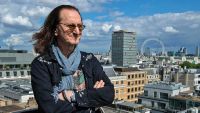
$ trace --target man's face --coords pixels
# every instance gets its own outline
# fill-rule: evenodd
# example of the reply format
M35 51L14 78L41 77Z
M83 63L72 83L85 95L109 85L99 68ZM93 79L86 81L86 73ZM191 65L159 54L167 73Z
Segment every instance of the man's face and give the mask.
M58 32L57 40L63 42L67 44L73 45L77 45L80 41L80 40L82 33L83 27L84 27L82 23L81 18L78 12L74 10L64 9L62 9L59 16L60 20L59 24L57 26L57 34Z

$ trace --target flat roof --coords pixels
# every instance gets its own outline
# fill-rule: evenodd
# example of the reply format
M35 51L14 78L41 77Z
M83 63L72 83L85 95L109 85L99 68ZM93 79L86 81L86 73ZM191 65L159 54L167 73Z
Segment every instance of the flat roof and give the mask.
M133 102L124 102L122 103L117 103L117 105L128 106L126 107L136 108L143 107L143 105L141 104L137 104Z
M184 95L175 95L177 96L169 97L170 99L183 100L188 100L198 102L200 102L200 96L196 96Z

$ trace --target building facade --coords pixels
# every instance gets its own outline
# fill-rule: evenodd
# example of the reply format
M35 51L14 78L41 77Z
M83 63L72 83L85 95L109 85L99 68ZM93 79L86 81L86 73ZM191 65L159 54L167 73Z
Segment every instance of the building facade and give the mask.
M128 66L133 65L137 63L137 59L136 54L137 56L136 39L136 33L134 32L129 32L121 30L119 31L117 31L113 32L112 37L112 63L117 65L118 66Z
M4 49L0 49L0 80L5 79L23 78L31 77L30 76L30 65L32 61L35 57L32 53L29 53L25 50L14 50Z
M177 95L181 92L189 91L190 89L189 87L185 86L180 83L170 83L162 82L159 82L155 83L150 83L146 85L145 85L144 89L144 93L143 95L139 97L139 103L140 103L151 109L153 113L164 113L165 111L165 109L169 108L169 97Z
M122 77L124 79L117 79L115 82L113 78L111 78L111 80L115 87L115 95L117 100L121 100L130 102L134 102L137 103L138 101L138 96L143 94L144 90L144 85L148 82L147 79L147 73L144 71L140 71L134 68L117 67L114 68L114 69L116 73ZM121 86L120 87L120 88L117 87Z
M191 110L191 108L198 107L200 106L200 97L198 96L182 95L179 95L171 97L169 99L169 109L167 110L168 112L169 113L179 112L184 113L191 113L187 110ZM199 112L194 112L197 113ZM192 113L194 113L193 111Z

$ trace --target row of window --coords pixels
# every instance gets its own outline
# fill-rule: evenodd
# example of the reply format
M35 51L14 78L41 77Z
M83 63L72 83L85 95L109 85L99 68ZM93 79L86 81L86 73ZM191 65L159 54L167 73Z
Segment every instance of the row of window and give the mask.
M160 98L163 99L168 99L168 93L164 93L160 92ZM158 97L158 95L156 91L154 91L153 97L156 98ZM149 95L147 90L144 90L144 96L148 96Z
M128 79L134 78L138 78L145 77L145 74L134 74L136 75L132 74L134 75L128 75Z
M134 88L128 88L127 91L128 93L133 92L137 92L145 90L142 88L144 87L136 87ZM115 93L118 94L119 92L118 88L117 90L116 88ZM124 89L120 89L121 94L122 93L124 93Z
M127 99L139 98L137 97L141 95L139 94L131 94L133 95L129 95L128 94Z
M149 79L155 78L159 78L159 76L157 75L155 76L147 76L147 79L151 78Z
M25 76L26 72L24 71L7 71L5 72L0 72L0 78L5 77L9 77L14 76L14 77L21 76ZM27 71L27 75L30 75L30 71ZM4 76L4 75L5 75L6 76Z
M128 82L128 86L137 85L144 84L144 80L137 80L139 81L134 81Z
M133 88L128 88L127 92L130 93L128 92L132 92L143 91L143 87L137 87ZM134 91L134 89L135 89L135 90Z
M122 81L113 81L114 86L115 85L124 84L124 81L120 80Z

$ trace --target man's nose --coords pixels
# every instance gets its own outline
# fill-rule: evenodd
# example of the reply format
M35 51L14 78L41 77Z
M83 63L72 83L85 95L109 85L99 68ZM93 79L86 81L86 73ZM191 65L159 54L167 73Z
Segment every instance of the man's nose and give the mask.
M77 34L81 34L82 31L80 30L78 26L76 26L73 32L73 33Z

